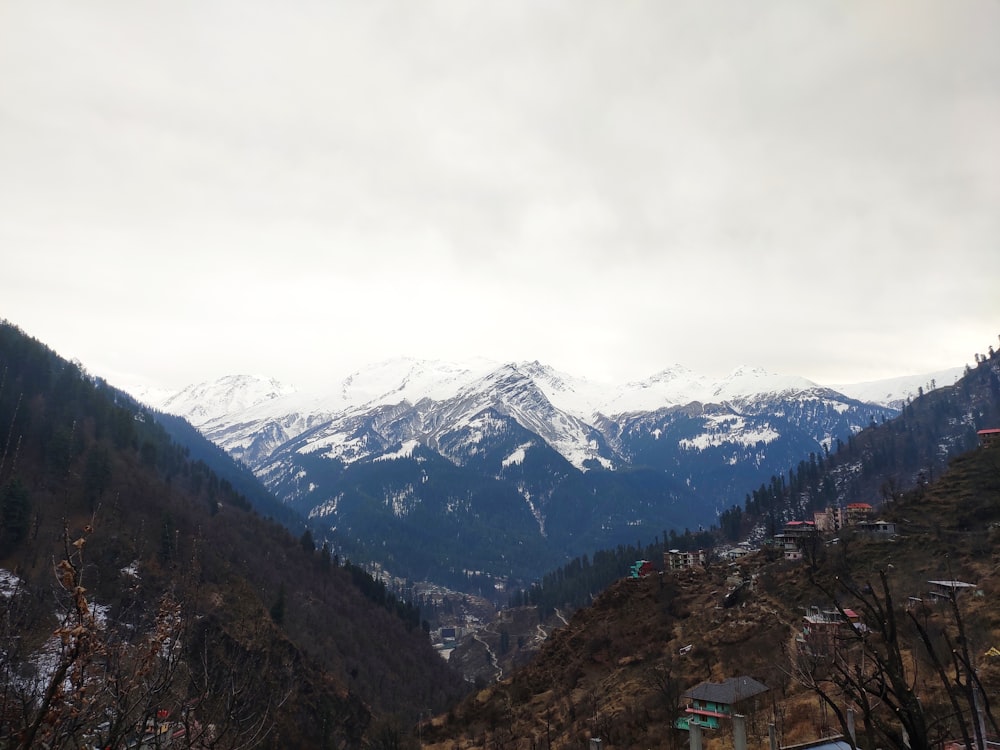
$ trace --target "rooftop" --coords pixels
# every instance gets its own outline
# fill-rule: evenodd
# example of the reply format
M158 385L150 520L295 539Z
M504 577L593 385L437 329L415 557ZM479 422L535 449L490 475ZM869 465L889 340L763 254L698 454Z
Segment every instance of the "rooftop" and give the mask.
M926 583L950 589L975 588L975 584L954 580L930 580Z
M719 704L734 705L741 701L769 690L767 686L748 676L741 676L727 679L720 683L706 681L699 684L685 693L684 697L696 700L708 701Z

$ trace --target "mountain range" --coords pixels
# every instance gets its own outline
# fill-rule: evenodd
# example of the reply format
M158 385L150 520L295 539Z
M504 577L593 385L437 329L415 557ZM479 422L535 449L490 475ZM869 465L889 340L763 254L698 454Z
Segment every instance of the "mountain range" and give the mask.
M643 381L611 386L557 371L537 361L500 364L483 360L460 364L399 358L362 369L321 393L305 392L263 376L230 376L171 394L134 393L157 410L186 418L205 436L250 468L285 505L308 518L315 533L346 554L377 562L396 575L431 579L467 587L475 572L494 577L532 578L575 554L681 529L713 524L721 511L742 502L749 491L811 454L819 454L877 420L893 418L919 392L955 382L962 368L886 381L826 387L800 377L773 374L759 368L741 366L724 378L710 378L677 364Z

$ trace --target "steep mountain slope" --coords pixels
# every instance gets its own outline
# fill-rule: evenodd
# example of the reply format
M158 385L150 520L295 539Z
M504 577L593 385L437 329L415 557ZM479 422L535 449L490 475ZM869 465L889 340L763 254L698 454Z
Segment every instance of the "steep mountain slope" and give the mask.
M560 373L538 362L499 365L481 361L468 365L403 360L386 362L356 373L326 395L302 394L260 378L232 379L195 387L162 404L192 419L201 432L248 466L286 503L312 520L315 533L348 554L378 560L399 576L429 575L461 585L462 570L480 570L495 576L533 577L571 555L687 527L713 524L720 511L742 500L746 491L810 453L818 453L895 410L855 400L801 378L776 375L746 366L717 381L675 366L645 381L612 387ZM483 524L486 517L511 533L490 539ZM227 404L246 407L230 413Z
M593 736L616 748L685 747L688 733L672 728L684 709L683 693L702 681L746 675L765 683L771 691L748 716L751 746L768 745L768 723L774 723L778 741L785 745L842 732L837 720L811 687L798 638L807 637L804 614L835 609L836 604L865 613L873 584L880 592L879 570L884 571L892 594L903 664L919 664L904 682L915 686L932 735L920 740L934 742L962 735L955 711L916 627L922 624L935 649L959 649L963 642L948 606L926 607L932 581L956 579L973 584L973 592L958 599L965 634L974 634L975 659L986 696L1000 692L1000 657L990 656L989 647L1000 642L1000 612L994 604L1000 593L1000 502L1000 443L960 456L940 479L902 496L884 513L899 525L900 535L891 538L841 533L839 544L821 546L814 566L753 554L734 566L721 563L687 571L619 581L544 642L536 658L508 678L471 696L458 708L427 723L423 729L426 747L439 750L520 744L556 748L581 747ZM871 727L858 707L858 738L863 746L894 746L878 733L876 718L903 744L885 687L882 700L874 700ZM706 732L708 748L733 747L730 731ZM532 617L511 612L496 628L510 627L509 640L522 636L514 628ZM871 619L868 640L881 649L879 623ZM949 685L957 677L946 664ZM871 658L862 667L874 675ZM919 606L911 619L904 609ZM966 702L964 716L973 721Z
M942 472L952 457L977 445L977 430L1000 426L1000 354L980 359L975 368L966 368L962 377L952 385L927 391L905 404L897 418L871 424L863 430L842 440L837 439L831 451L812 455L787 472L777 474L748 494L742 507L738 505L721 514L720 521L733 539L748 534L753 526L758 537L773 534L785 521L811 516L813 511L859 502L875 505L892 501L905 491L924 485Z
M352 747L433 705L443 708L464 689L460 680L434 652L415 611L357 568L341 567L328 550L316 550L307 534L297 541L282 527L255 514L234 480L222 478L171 439L151 414L4 322L0 327L0 563L3 570L0 625L0 738L31 728L81 747L86 743L120 748L135 738L129 734L162 711L173 730L189 718L233 733L215 739L220 747L251 747L261 741L283 747ZM58 685L61 663L87 691L46 693L46 684ZM146 641L155 636L161 644L173 644L169 661ZM48 639L61 622L64 650ZM49 693L54 724L37 701ZM102 680L89 677L95 668L104 670Z

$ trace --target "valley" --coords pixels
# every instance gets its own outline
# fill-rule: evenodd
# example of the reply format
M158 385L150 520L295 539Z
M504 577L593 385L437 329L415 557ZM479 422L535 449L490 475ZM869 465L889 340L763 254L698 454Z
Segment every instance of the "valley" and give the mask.
M720 512L744 502L745 493L809 454L822 454L872 423L891 419L923 384L952 382L960 371L948 371L885 384L856 386L859 393L881 393L880 402L865 402L806 380L743 367L718 380L675 366L644 381L613 386L557 372L537 362L500 364L477 361L469 365L398 359L360 370L324 394L302 393L270 379L233 376L158 398L152 406L191 420L204 435L252 470L289 510L306 518L314 535L344 556L373 562L391 576L414 581L429 580L464 592L521 587L574 556L620 544L646 543L670 530L714 526Z
M767 688L766 700L746 707L749 747L767 748L771 730L782 747L846 734L846 708L854 708L859 747L932 747L945 740L971 737L969 747L975 747L976 691L991 704L981 720L987 737L999 737L993 698L1000 690L1000 632L998 535L1000 528L1000 445L963 454L935 484L903 494L882 513L898 524L898 535L882 537L844 529L838 537L827 535L812 562L759 551L730 562L721 559L679 571L659 570L641 579L621 577L550 636L528 662L423 727L424 747L446 750L481 747L579 747L598 737L608 748L686 747L688 732L675 726L693 705L687 694L699 685L747 675ZM937 653L948 645L976 665L979 688L966 692L969 679L960 659L934 667ZM733 747L733 724L725 715L718 729L703 731L707 748ZM495 626L531 621L536 608L506 613ZM836 668L840 661L851 666L842 673ZM850 682L862 674L866 683Z
M870 663L921 664L920 706L905 715L921 740L965 731L941 709L969 684L961 663L934 665L940 642L990 644L1000 636L995 599L998 445L981 445L1000 421L1000 361L991 351L953 385L924 387L895 406L856 402L821 388L761 393L731 382L728 401L581 418L541 398L558 380L536 363L501 368L414 403L354 379L353 388L384 396L341 411L270 415L275 430L256 440L251 423L226 414L264 412L295 394L263 380L261 395L237 378L224 409L198 412L242 446L272 447L253 472L178 416L150 409L6 325L0 329L0 424L8 425L0 467L1 668L6 676L0 743L19 737L126 747L151 731L173 732L189 746L248 747L575 747L599 737L611 747L682 746L684 696L699 686L742 676L768 686L769 708L759 707L749 729L753 743L761 744L771 722L785 744L837 731L844 699L854 701L868 745L904 750L892 728L845 677L794 654L817 655L808 630L856 611L872 636L850 645ZM751 471L742 498L725 507L701 494L713 451L751 450L760 461L716 463L718 489ZM987 648L976 659L986 694L1000 688ZM910 630L899 640L881 628L878 612L896 611ZM592 433L580 467L567 446L585 425ZM961 623L931 601L948 602L948 590L962 592ZM862 506L879 509L871 532L845 511ZM276 497L257 481L269 478L302 494ZM163 690L141 689L132 668L163 681ZM149 637L178 645L177 651L150 650ZM723 731L705 738L710 750L730 741ZM791 458L790 435L811 449ZM672 512L708 522L677 526ZM355 429L350 451L340 432L346 423ZM757 370L739 375L774 384ZM204 733L225 726L228 740ZM327 486L338 491L316 507Z

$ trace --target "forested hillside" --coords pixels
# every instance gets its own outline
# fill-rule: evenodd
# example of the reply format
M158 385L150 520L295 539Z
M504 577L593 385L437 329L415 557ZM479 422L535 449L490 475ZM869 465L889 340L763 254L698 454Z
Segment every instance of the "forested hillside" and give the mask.
M988 355L976 355L976 367L967 367L963 377L953 385L939 388L932 382L904 407L898 417L871 425L845 441L837 441L830 451L810 456L789 469L787 475L776 475L767 483L748 493L743 506L734 506L720 515L719 526L724 538L734 541L753 535L759 538L776 534L787 520L811 517L813 511L854 502L866 502L876 507L897 498L905 491L928 483L942 472L951 458L976 446L978 430L1000 426L1000 358L991 345Z
M614 748L686 747L688 734L674 725L689 703L682 695L700 683L747 675L767 686L766 699L746 708L750 747L768 747L770 724L782 746L845 733L846 708L854 708L858 746L928 750L950 739L985 749L985 739L1000 739L999 713L993 696L1000 694L1000 618L1000 443L959 455L931 481L899 496L884 513L899 528L895 537L841 531L838 542L819 546L814 561L774 559L759 551L732 565L722 562L680 572L619 579L543 644L533 661L424 727L427 747L443 750L489 747L583 748L593 736ZM733 747L731 724L704 734L709 750ZM839 623L836 638L814 640L815 621ZM941 581L961 581L942 593ZM861 626L847 626L847 609Z
M176 443L152 416L8 323L0 324L0 642L0 746L125 747L156 724L192 746L237 747L378 747L401 742L420 712L443 709L464 689L460 680L433 651L416 612L356 566L342 565L332 554L254 512L246 495Z

